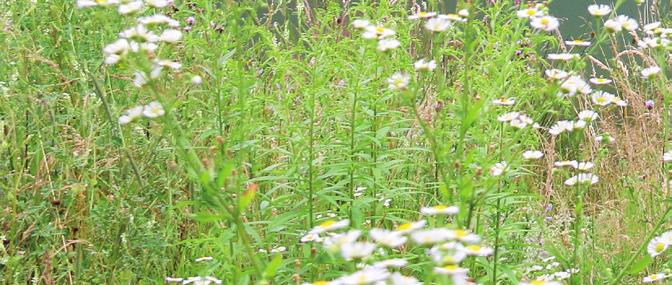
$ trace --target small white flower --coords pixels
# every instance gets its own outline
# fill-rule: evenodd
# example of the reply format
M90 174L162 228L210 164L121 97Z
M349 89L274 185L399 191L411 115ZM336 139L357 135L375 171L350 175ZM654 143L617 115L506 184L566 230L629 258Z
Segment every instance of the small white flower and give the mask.
M397 258L393 259L389 259L377 262L371 265L374 267L387 268L400 268L404 267L409 263L405 259Z
M463 275L467 273L469 269L459 267L458 265L449 264L441 267L436 267L434 268L434 272L441 275Z
M389 277L388 282L389 285L422 285L423 283L418 281L416 278L412 277L404 276L401 274L397 272L395 272Z
M602 5L594 4L589 6L588 5L588 10L591 15L598 17L604 16L608 15L611 11L611 8L607 5Z
M617 140L613 137L607 134L608 135L603 135L595 137L595 141L598 143L604 142L608 143L612 143L616 141ZM672 155L670 158L672 159Z
M203 81L202 77L198 75L196 75L191 78L191 83L194 85L200 85Z
M614 98L617 98L612 94L607 92L601 91L597 91L591 95L592 102L597 105L602 106L606 106L613 102L614 102Z
M583 80L580 76L570 76L562 82L560 86L560 90L558 94L561 97L570 97L575 95L578 93L584 94L588 94L593 91L589 84Z
M205 262L214 260L214 258L209 256L205 257L202 257L195 259L195 262Z
M569 46L577 46L586 47L591 45L591 43L590 41L578 40L573 40L569 41L565 41L565 43Z
M410 82L410 77L407 73L397 72L392 75L387 81L389 85L389 89L394 90L402 90L406 88Z
M467 255L478 256L487 256L491 255L494 251L494 249L493 248L485 247L478 245L469 245L465 247L465 253L467 253Z
M549 129L549 133L552 135L556 136L564 132L570 132L574 130L574 123L570 121L562 120L557 122Z
M502 97L497 99L492 101L492 102L494 105L503 106L510 106L514 104L515 103L515 99L513 98Z
M395 35L395 31L388 29L381 25L376 26L370 25L365 28L365 32L362 35L363 38L368 39L378 39L378 40L386 38Z
M568 75L568 73L564 71L557 69L550 69L545 71L546 76L552 79L556 80L560 80L566 78Z
M154 102L151 102L147 105L145 105L143 111L143 115L148 118L156 118L164 115L165 111L163 107L159 102L155 101L152 101Z
M652 66L644 69L641 72L642 77L646 79L650 79L654 77L661 72L661 69L657 66Z
M171 27L179 27L180 25L179 21L173 19L167 16L159 14L158 14L150 16L137 18L139 19L136 21L140 24L147 25L151 25L166 24Z
M514 119L510 121L510 125L513 127L521 129L525 128L526 126L534 123L532 119L526 115L522 114L521 115Z
M386 247L393 248L397 248L407 242L407 238L400 233L400 232L374 228L370 230L369 234L372 240Z
M395 228L395 231L402 234L406 234L411 233L418 230L422 228L426 225L426 221L424 220L419 220L421 221L406 223L399 225Z
M175 43L181 40L182 36L182 35L181 31L173 29L168 29L163 31L163 32L160 36L159 40L165 42L171 43Z
M494 166L491 167L490 171L490 175L493 176L499 176L503 174L508 168L508 164L504 161L496 163Z
M639 26L636 20L627 16L623 15L620 15L615 18L615 22L616 21L620 23L622 28L628 31L633 31L637 30Z
M346 220L335 221L333 220L328 220L314 227L310 232L310 233L319 234L325 232L333 231L337 230L342 229L350 225L350 221L346 219Z
M598 118L598 114L595 112L591 110L584 110L580 112L579 112L578 116L579 120L586 122L590 122L594 121Z
M578 54L566 53L561 53L555 54L557 53L551 53L553 54L548 54L547 58L550 60L554 60L567 61L571 60L575 58L579 58L579 56Z
M622 31L623 27L621 22L618 21L613 19L608 19L604 24L604 26L607 31L608 32L612 33L616 33Z
M340 251L342 245L350 243L354 243L361 235L361 231L357 230L351 230L341 234L337 234L324 238L323 243L324 248L331 252L335 252Z
M196 277L190 277L184 280L182 284L206 285L213 284L218 284L216 285L222 284L222 280L220 280L214 277L210 276L198 276Z
M663 161L666 162L672 162L672 151L668 151L663 154Z
M535 160L540 158L544 156L543 152L536 150L529 150L524 152L523 153L523 158L527 160Z
M135 0L137 1L132 1L118 6L118 13L124 15L136 12L143 8L143 2L139 0Z
M460 16L464 18L468 17L469 15L469 10L467 9L461 9L456 13Z
M642 283L649 283L658 282L663 280L667 278L668 276L662 273L656 273L658 274L654 274L644 277L642 281L644 282Z
M575 168L578 170L583 171L587 171L593 168L594 167L594 163L590 162L578 162L577 166Z
M452 26L451 22L449 20L441 18L432 18L427 21L424 26L427 30L434 32L441 32L446 30Z
M305 235L300 239L300 242L305 243L314 242L318 242L322 241L322 239L318 234L314 233L309 233Z
M592 84L599 85L603 85L612 83L612 80L604 78L592 78L589 80Z
M353 27L359 29L364 29L370 25L370 23L368 20L362 19L357 19L353 21L352 24Z
M498 121L503 122L509 122L519 117L520 115L520 113L516 112L510 112L499 116L498 119Z
M375 243L363 242L355 242L351 243L346 243L342 245L340 249L341 255L347 260L359 259L368 257L372 254L376 247Z
M555 17L549 16L543 16L541 17L535 17L531 19L530 25L535 28L538 29L546 31L553 31L557 29L559 25L559 21Z
M422 207L420 211L423 215L455 215L459 213L459 209L457 206L453 206L437 205L438 206L428 207Z
M532 8L528 8L517 11L516 15L520 18L532 18L545 16L542 10L540 10L530 7Z
M357 285L372 284L376 282L382 281L386 279L390 276L389 272L383 268L373 267L368 267L364 269L343 277L339 278L340 284L347 285Z
M431 18L437 15L437 13L435 12L428 12L422 11L418 13L410 16L408 18L409 20L426 19Z
M167 283L183 283L181 282L185 279L181 278L169 277L165 277L164 280Z
M596 184L599 180L599 179L596 175L588 173L581 173L579 174L574 176L566 180L564 184L568 186L572 186L578 184Z
M435 229L421 230L411 233L411 239L416 243L420 245L427 245L436 244L448 241L455 238L455 234L453 231L443 228L433 228Z
M647 251L651 257L655 257L663 253L667 249L669 245L667 241L661 237L656 237L651 240L647 246Z
M400 42L398 40L394 39L383 39L378 42L377 49L380 51L386 51L398 48L400 46Z
M434 60L428 61L427 61L424 59L420 59L414 63L414 69L418 71L433 71L436 67L436 63Z
M163 8L169 5L169 0L145 0L146 3L151 6L157 8Z

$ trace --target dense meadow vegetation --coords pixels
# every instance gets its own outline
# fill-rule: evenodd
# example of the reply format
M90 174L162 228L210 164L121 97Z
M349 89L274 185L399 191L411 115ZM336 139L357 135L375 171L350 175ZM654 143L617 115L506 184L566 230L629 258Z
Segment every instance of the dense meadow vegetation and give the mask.
M458 1L457 6L434 0L237 0L2 0L0 6L0 284L313 284L317 285L388 284L614 284L665 283L672 278L672 263L666 250L672 245L670 106L672 95L672 26L669 1L637 1L637 14L623 14L619 9L635 0L575 1L582 12L569 18L556 18L548 2L502 1ZM560 28L566 22L583 22L579 38L564 37Z

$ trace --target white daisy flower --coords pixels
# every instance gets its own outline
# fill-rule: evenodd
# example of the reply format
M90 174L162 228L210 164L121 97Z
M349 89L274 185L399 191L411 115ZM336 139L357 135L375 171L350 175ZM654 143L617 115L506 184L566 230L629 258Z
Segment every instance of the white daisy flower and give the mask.
M520 115L520 113L516 112L510 112L499 116L498 119L498 121L503 122L509 122L519 117Z
M202 77L198 75L196 75L191 78L191 84L196 85L200 85L203 81Z
M590 162L578 162L575 168L578 170L583 171L587 171L593 168L594 167L594 163Z
M435 60L427 61L424 59L420 59L414 63L414 69L417 71L432 71L436 68L436 64Z
M365 28L365 32L362 34L363 38L368 39L378 39L378 40L386 38L395 35L395 31L388 29L381 25L377 25L377 26L370 25Z
M389 285L422 285L422 282L419 282L416 278L412 277L405 276L397 272L395 272L389 277L388 282Z
M400 42L398 40L394 39L383 39L379 41L377 46L377 50L382 51L386 51L398 48L400 46Z
M591 15L594 16L599 17L608 15L611 11L611 8L607 5L599 4L594 4L589 6L588 5L588 10Z
M616 139L613 137L607 134L608 135L603 135L595 137L595 141L598 143L604 142L608 143L612 143L615 142ZM672 159L672 155L670 158Z
M349 243L342 244L340 250L341 254L345 260L361 259L368 257L372 254L376 247L375 243L363 242L355 242Z
M119 117L118 122L121 125L125 125L142 116L144 108L144 106L136 106L125 111L124 114Z
M391 77L387 79L389 89L394 90L402 90L406 88L410 82L410 77L407 73L397 72L398 73L394 73Z
M406 234L411 233L418 230L422 228L426 225L426 221L424 220L419 220L421 221L406 223L399 225L395 228L395 231L402 234Z
M614 19L608 19L604 24L604 26L607 32L614 33L616 33L622 31L623 28L622 23Z
M517 13L516 14L518 18L531 18L540 17L544 16L544 12L541 10L531 7L529 8L524 9L517 11Z
M169 0L145 0L146 3L151 6L155 8L163 8L169 5Z
M386 247L393 248L397 248L407 242L407 237L403 236L400 232L374 228L370 230L369 234L372 240Z
M301 244L302 243L317 242L321 242L322 240L322 239L318 234L314 233L309 233L305 235L300 239Z
M654 274L644 277L642 281L644 283L649 283L658 282L663 280L667 278L668 276L662 273L656 273L658 274Z
M542 16L540 17L535 17L531 19L530 25L535 28L538 29L546 31L553 31L557 29L559 25L559 21L555 17L549 16Z
M598 118L598 114L595 112L591 110L584 110L580 112L579 112L578 116L579 120L586 122L590 122L594 121Z
M661 69L657 66L652 66L644 69L641 72L642 77L646 79L650 79L652 78L661 72Z
M373 267L368 267L364 269L343 277L339 278L340 284L347 285L359 285L372 284L386 279L391 275L388 271L383 268Z
M426 29L432 32L442 32L446 30L452 26L451 22L449 20L441 18L433 18L428 20L427 20L424 26Z
M561 83L560 88L559 96L562 97L568 96L569 97L576 95L578 93L584 94L588 94L593 91L589 84L583 80L580 76L570 76L565 80Z
M173 19L167 16L159 14L158 14L150 16L137 18L139 19L136 21L140 24L147 25L147 26L154 25L160 25L165 24L171 27L179 27L180 25L179 21Z
M314 227L310 232L310 233L319 234L324 232L328 232L337 230L342 229L350 225L350 221L346 219L346 220L335 221L333 220L328 220Z
M467 245L469 246L465 246L465 252L467 255L476 256L487 256L491 255L494 251L494 249L489 247L485 247L478 245Z
M514 104L515 103L515 99L514 98L510 98L502 97L497 99L492 101L492 102L494 105L503 106L510 106Z
M546 76L552 79L556 80L560 80L566 78L568 75L568 73L564 71L557 69L550 69L545 71Z
M463 275L467 273L469 269L459 267L458 265L449 264L441 267L436 267L434 268L434 272L441 275Z
M494 166L491 167L490 171L490 175L493 176L499 176L503 174L508 168L508 164L504 161L496 163Z
M144 5L142 1L138 0L134 1L133 1L119 5L118 8L118 13L124 15L136 12L142 9Z
M613 102L615 97L613 94L607 92L601 91L597 91L591 95L592 102L597 105L602 106L606 106Z
M659 22L654 22L647 24L643 26L643 30L649 35L658 34L662 25L661 22L657 21Z
M178 30L172 29L168 29L163 31L159 38L160 41L170 43L175 43L181 40L182 36L182 32Z
M429 245L441 243L455 238L455 234L453 231L443 228L434 228L436 229L421 230L411 233L411 239L416 243L422 245Z
M408 17L409 20L426 19L431 18L437 15L437 13L436 12L432 12L420 11L419 13L412 15Z
M549 129L549 133L555 136L556 136L564 132L569 132L574 130L574 123L570 121L562 120L557 122Z
M144 106L143 113L144 116L148 118L156 118L164 115L165 111L163 107L159 102L155 101L148 103L148 105Z
M589 41L580 40L576 39L578 40L565 41L566 45L571 46L577 46L586 47L591 45L591 42Z
M578 166L578 162L575 160L571 160L569 161L558 161L554 163L554 166L557 167L562 167L569 166L576 169Z
M359 29L364 29L370 26L370 22L368 20L364 19L357 19L353 21L352 24L353 27Z
M604 78L592 78L589 80L592 84L599 85L604 85L612 83L612 80Z
M536 150L529 150L522 153L523 157L523 158L527 160L535 160L540 158L544 156L543 152Z
M615 21L618 21L621 25L621 27L627 31L633 31L638 30L639 26L636 20L627 16L624 15L620 15L615 18Z
M656 237L651 240L647 246L647 251L651 257L655 257L663 253L667 249L669 245L666 240L661 237Z
M599 179L596 175L588 173L581 173L579 174L574 176L566 180L564 184L568 186L572 186L578 184L591 184L589 185L596 184L599 180Z
M438 206L428 207L422 207L420 211L423 215L455 215L459 213L459 209L457 206L453 206L437 205Z
M331 236L324 238L322 244L328 251L333 252L340 251L341 246L345 244L352 243L356 242L356 241L361 235L361 231L357 230L351 230L341 234L335 234Z
M467 256L464 247L461 243L457 242L449 242L444 244L433 246L429 251L430 256L434 262L441 265L450 264L458 264L462 262Z
M409 262L404 259L399 258L395 258L393 259L389 259L376 262L372 265L373 267L388 268L400 268L405 267L408 263Z
M579 56L578 54L570 53L550 53L552 54L548 54L547 58L550 60L554 60L567 61L571 60L575 58L579 58Z
M468 244L475 244L480 242L481 238L477 235L468 230L458 229L457 230L453 230L454 236L455 234L455 239L461 242Z
M454 22L465 22L466 20L465 18L457 14L442 14L438 16L438 18L451 21Z
M510 121L510 125L513 127L521 129L525 128L526 126L534 123L532 119L526 115L522 114L521 115L514 119Z
M182 284L206 285L213 284L218 284L216 285L222 284L222 280L220 280L214 277L210 276L198 276L196 277L190 277L184 280Z

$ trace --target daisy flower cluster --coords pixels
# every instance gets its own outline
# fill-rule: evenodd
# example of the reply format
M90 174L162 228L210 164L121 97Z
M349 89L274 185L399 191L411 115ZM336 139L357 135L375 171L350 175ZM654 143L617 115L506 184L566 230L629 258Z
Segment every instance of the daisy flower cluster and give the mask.
M455 14L439 14L435 12L418 11L418 12L408 17L409 20L424 20L424 28L431 32L442 32L447 30L453 27L455 23L460 22L465 22L470 12L466 9L462 9Z
M647 246L647 251L650 256L654 258L664 253L672 244L672 231L668 231L655 237L650 240ZM643 283L649 283L658 282L666 279L672 276L669 272L662 272L649 275L643 278Z
M544 4L538 3L533 5L532 5L527 8L517 11L517 16L520 18L529 19L531 27L538 30L542 30L548 32L555 31L559 27L559 23L558 19L554 17L547 14L548 9Z
M135 0L131 1L111 0L78 0L77 5L81 8L100 6L116 7L119 14L124 15L138 15L135 19L135 25L119 33L118 39L104 47L102 52L105 64L110 65L117 65L123 62L128 63L134 70L134 77L133 84L138 87L143 87L152 80L159 78L165 70L177 71L182 68L182 64L174 60L158 58L158 50L164 45L175 45L182 39L182 33L179 29L180 25L179 21L162 14L156 14L148 16L141 16L142 12L166 7L172 3L168 0ZM125 111L118 119L118 123L122 125L127 124L140 117L155 118L165 115L164 107L156 100L146 105L135 106ZM200 82L200 78L195 77L193 82Z
M580 271L575 268L564 270L558 270L560 267L560 263L555 260L557 259L553 256L541 259L541 261L525 270L524 276L527 276L529 280L533 280L527 284L563 284L559 282L570 278L572 274L578 273Z
M345 275L330 281L318 281L304 285L317 284L344 285L365 284L390 285L413 284L423 284L415 278L403 275L399 270L410 265L410 261L402 256L407 253L420 251L425 253L417 262L431 261L433 265L433 273L438 276L444 276L453 280L454 284L465 284L469 270L460 266L463 261L470 256L478 257L489 256L494 252L493 248L482 245L480 236L468 230L459 228L455 225L450 224L442 227L429 227L426 219L400 224L393 229L373 228L369 230L367 236L360 230L354 229L346 230L350 225L349 220L329 220L313 228L301 238L301 242L310 242L321 243L323 249L330 254L338 257L347 262L355 262L360 270ZM426 217L452 216L459 213L459 207L438 205L420 208L420 213ZM401 257L388 259L387 255L396 255Z
M659 49L659 48L668 50L672 49L672 28L667 28L662 26L661 22L653 22L643 26L643 30L646 35L637 42L640 49Z

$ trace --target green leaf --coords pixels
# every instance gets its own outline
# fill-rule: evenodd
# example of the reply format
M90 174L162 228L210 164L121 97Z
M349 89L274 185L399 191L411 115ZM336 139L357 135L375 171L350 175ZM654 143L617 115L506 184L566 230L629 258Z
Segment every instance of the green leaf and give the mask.
M649 264L653 262L653 260L650 255L645 255L644 257L635 263L631 265L631 266L628 271L629 274L637 274L644 270Z
M247 188L243 193L239 200L239 209L242 211L247 208L248 205L254 200L258 186L257 184L251 183L253 184L249 184Z
M267 266L264 272L264 279L269 280L273 278L276 274L281 264L282 260L282 255L280 254L276 254L273 259Z

